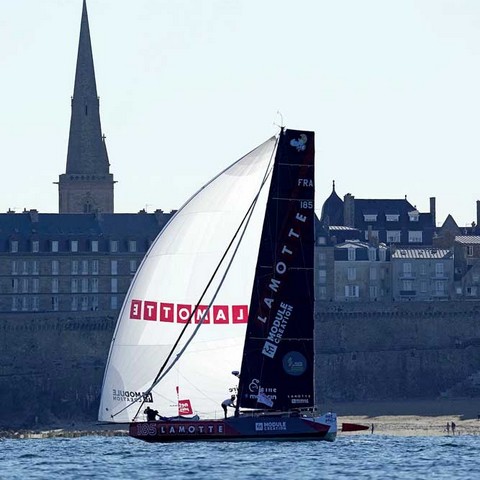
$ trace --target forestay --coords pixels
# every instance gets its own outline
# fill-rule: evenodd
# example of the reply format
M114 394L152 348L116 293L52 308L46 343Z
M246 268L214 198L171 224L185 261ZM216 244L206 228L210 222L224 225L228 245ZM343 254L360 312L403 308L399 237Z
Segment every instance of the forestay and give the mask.
M199 191L179 210L159 235L147 253L133 281L122 308L112 342L103 384L99 415L100 421L131 422L141 405L136 399L148 391L198 302L201 306L193 318L170 360L169 365L191 336L207 306L212 306L188 347L171 369L146 397L145 405L158 410L162 416L178 415L178 400L189 400L194 413L204 417L213 418L221 414L220 404L236 381L230 372L240 369L254 275L270 179L264 180L276 150L277 138L272 138L222 172ZM241 241L242 229L235 235L256 197L257 201ZM205 295L200 298L233 237L235 239ZM237 247L228 275L224 274Z

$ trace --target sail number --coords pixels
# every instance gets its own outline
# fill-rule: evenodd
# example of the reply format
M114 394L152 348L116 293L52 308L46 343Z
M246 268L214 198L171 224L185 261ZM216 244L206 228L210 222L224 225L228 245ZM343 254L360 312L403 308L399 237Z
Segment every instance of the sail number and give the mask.
M313 201L311 200L301 200L300 203L300 207L303 209L313 209Z

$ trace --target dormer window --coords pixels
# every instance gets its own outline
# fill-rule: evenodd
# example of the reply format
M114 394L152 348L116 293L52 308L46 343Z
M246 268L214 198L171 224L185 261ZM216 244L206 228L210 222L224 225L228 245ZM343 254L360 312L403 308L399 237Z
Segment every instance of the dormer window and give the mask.
M377 214L364 214L364 221L367 222L376 222L377 220Z
M386 214L386 221L389 222L398 222L399 220L399 214Z
M12 240L10 243L10 249L11 253L18 253L18 241L16 240Z
M410 212L408 212L409 220L409 221L414 222L418 222L419 220L419 212L416 210Z

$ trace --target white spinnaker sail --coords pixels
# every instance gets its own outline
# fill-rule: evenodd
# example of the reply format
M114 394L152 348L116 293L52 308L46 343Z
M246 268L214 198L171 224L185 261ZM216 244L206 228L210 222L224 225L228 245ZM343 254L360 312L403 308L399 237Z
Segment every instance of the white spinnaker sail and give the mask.
M175 215L159 235L145 257L132 283L122 308L112 342L104 378L99 413L100 421L129 422L134 418L142 403L131 401L149 389L184 327L189 312L198 302L227 248L259 192L258 198L228 274L224 276L243 229L239 233L200 304L207 307L214 299L212 308L185 351L172 368L152 390L141 410L148 406L158 410L162 416L178 415L178 400L189 400L194 412L204 418L219 416L222 411L220 405L236 382L231 372L240 368L252 287L270 180L261 187L276 150L277 140L273 137L225 170L196 193ZM174 352L179 352L192 335L196 325L190 323ZM141 413L137 418L144 419Z

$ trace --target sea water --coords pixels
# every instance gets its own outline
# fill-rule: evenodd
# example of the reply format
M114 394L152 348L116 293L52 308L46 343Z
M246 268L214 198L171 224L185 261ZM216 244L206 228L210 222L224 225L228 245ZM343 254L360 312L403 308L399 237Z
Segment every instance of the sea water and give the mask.
M480 475L480 436L431 437L425 436L405 437L364 434L351 436L342 435L334 442L246 442L150 444L126 437L104 437L90 436L77 438L35 439L5 439L0 442L0 479L108 479L191 479L220 480L326 479L478 479Z

